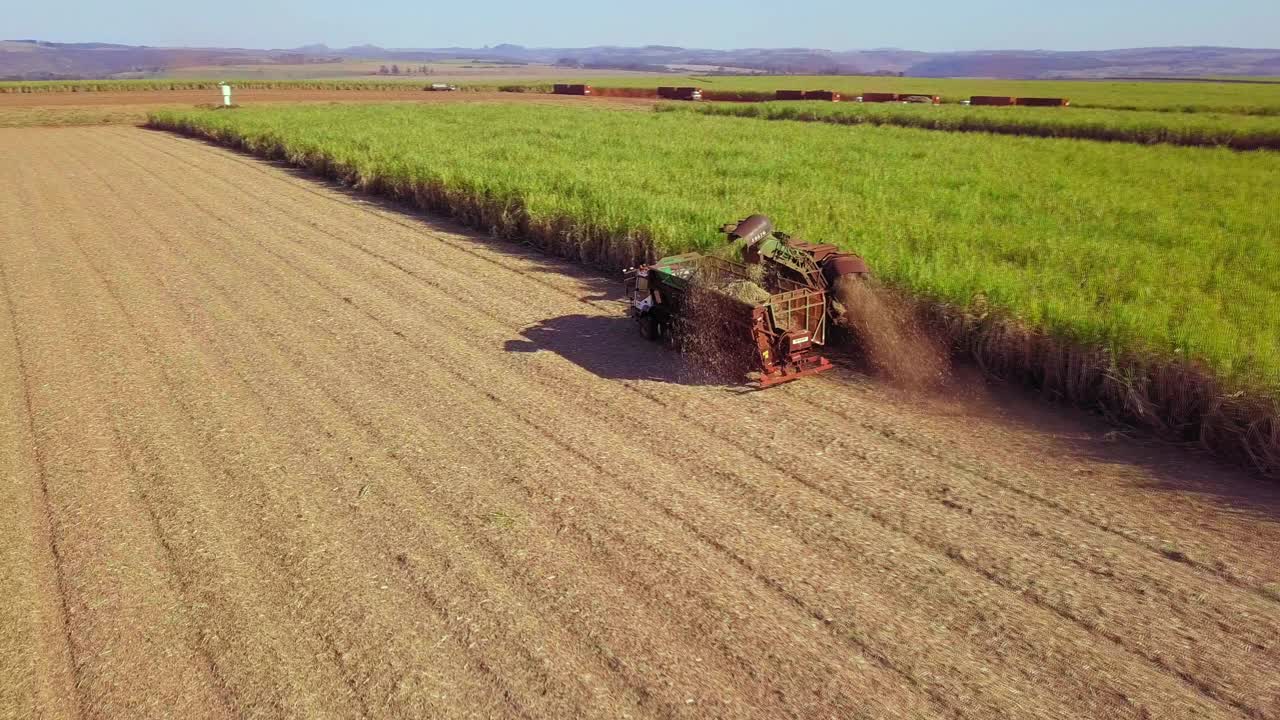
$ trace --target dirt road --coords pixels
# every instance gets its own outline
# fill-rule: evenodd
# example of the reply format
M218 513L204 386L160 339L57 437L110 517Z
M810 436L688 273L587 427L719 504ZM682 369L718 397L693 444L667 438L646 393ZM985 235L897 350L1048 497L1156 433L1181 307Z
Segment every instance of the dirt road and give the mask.
M1175 450L1108 437L1106 428L1021 398L983 390L947 399L898 394L852 372L753 393L699 380L675 355L644 343L623 315L616 284L570 266L394 211L237 154L154 132L120 128L0 130L0 514L0 717L974 718L1280 718L1280 498L1261 484Z

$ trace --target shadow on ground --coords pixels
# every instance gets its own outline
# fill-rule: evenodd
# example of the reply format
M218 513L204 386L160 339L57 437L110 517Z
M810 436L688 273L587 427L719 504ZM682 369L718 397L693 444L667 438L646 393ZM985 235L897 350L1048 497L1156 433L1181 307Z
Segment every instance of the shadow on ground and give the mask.
M639 380L686 385L723 385L731 381L694 365L679 353L660 344L647 341L641 337L634 321L627 317L574 314L544 320L521 331L521 339L506 341L504 348L509 353L552 352L603 379L616 380Z

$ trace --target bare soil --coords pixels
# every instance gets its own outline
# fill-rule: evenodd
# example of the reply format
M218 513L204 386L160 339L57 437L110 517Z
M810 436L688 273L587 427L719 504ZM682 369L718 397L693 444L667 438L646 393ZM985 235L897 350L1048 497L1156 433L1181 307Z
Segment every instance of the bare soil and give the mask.
M482 92L457 91L453 92L432 92L407 87L402 89L368 90L233 89L233 101L241 106L257 103L304 102L390 102L401 101L426 102L523 102L569 104L582 103L650 108L658 101L652 99L621 97L586 97L532 93ZM157 106L189 106L222 102L220 91L214 90L172 90L104 92L10 93L0 94L0 109L11 107L81 107L150 105Z
M690 378L679 355L643 341L622 312L619 282L427 219L411 216L229 151L136 128L0 129L0 530L0 718L220 717L1280 718L1280 500L1274 488L1176 449L1118 437L1106 427L957 372L944 395L904 392L847 370L757 393Z
M218 92L212 90L150 91L0 94L0 127L48 127L61 126L140 125L145 123L149 112L164 109L188 109L222 102ZM240 106L281 103L368 103L391 102L440 103L490 102L577 105L616 110L650 110L657 100L616 97L602 98L563 96L535 93L471 92L432 92L406 88L399 90L372 91L352 90L236 90L233 99Z

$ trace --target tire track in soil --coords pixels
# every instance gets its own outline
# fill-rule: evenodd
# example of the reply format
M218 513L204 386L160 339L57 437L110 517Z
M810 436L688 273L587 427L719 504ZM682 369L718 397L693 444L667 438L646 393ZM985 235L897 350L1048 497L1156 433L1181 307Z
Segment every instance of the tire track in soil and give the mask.
M354 649L342 674L316 683L361 690L372 714L408 714L430 691L395 688L407 669L428 673L442 661L420 651L433 642L465 663L486 663L512 685L485 683L433 705L442 716L481 715L484 707L603 714L708 716L929 715L1272 717L1278 708L1263 677L1236 666L1245 659L1274 657L1275 604L1258 594L1276 534L1263 523L1252 546L1229 542L1243 524L1212 509L1196 524L1186 507L1159 519L1097 505L1107 492L1152 507L1138 492L1099 481L1076 494L1028 475L1016 453L982 463L940 423L858 390L819 380L752 396L669 382L676 362L609 325L590 324L593 359L552 343L549 352L501 353L508 342L539 348L538 336L521 332L556 313L601 320L618 311L579 270L433 231L228 153L147 133L77 131L23 152L86 163L95 179L76 191L130 242L110 245L78 219L79 263L61 261L74 248L54 242L33 274L66 291L59 311L95 346L71 360L108 378L90 386L145 476L133 479L149 493L178 563L227 566L191 572L192 589L217 583L311 594L279 627L237 628L225 607L192 605L194 624L217 630L245 652L266 631L315 638L327 610L334 638L358 641L348 624L385 647ZM286 686L307 663L337 668L343 659L315 657L274 673L222 648L233 678ZM1147 658L1089 638L1099 608L1118 618L1171 618L1170 627L1108 626ZM1203 568L1153 558L1150 539L1184 529ZM379 575L394 611L336 582L363 573ZM220 544L188 538L182 528L203 517L236 536ZM917 428L955 453L913 449L901 436ZM121 400L109 396L128 377L160 393ZM1241 707L1213 703L1182 682L1202 680ZM688 687L731 700L722 705L683 704ZM1235 551L1226 572L1252 588L1233 586L1207 558ZM407 643L394 637L434 614L438 623ZM42 363L38 367L65 395L74 385ZM128 148L135 161L106 157L94 145ZM1152 656L1189 672L1182 680L1151 665ZM587 666L604 675L597 686L572 675ZM607 377L632 365L652 366L655 372ZM1023 583L1035 583L1043 606L1023 597ZM882 704L856 706L855 687ZM32 296L18 292L14 305L22 317ZM861 641L865 668L847 666ZM104 287L117 299L96 308ZM1061 511L1015 491L1051 499ZM41 351L66 340L41 337Z
M15 511L6 530L15 536L6 540L0 575L11 590L3 615L3 644L10 648L0 656L0 708L6 716L44 718L84 716L84 703L77 676L78 664L70 630L65 573L58 545L56 521L50 501L45 456L36 436L31 386L4 256L11 252L8 247L0 257L0 290L4 297L4 311L0 315L0 337L7 340L0 365L9 369L3 415L3 474L9 478L14 496L7 506ZM0 223L16 233L25 225L22 209L32 202L22 164L10 164L7 157L4 164L14 172L8 183L14 190L0 206ZM40 649L51 642L58 647L46 658ZM32 517L22 518L17 511L26 504ZM30 602L25 619L17 604ZM11 657L15 650L32 657ZM24 527L31 533L29 538L20 537ZM26 584L25 593L18 590L18 583ZM22 623L35 626L23 632ZM30 647L21 648L24 639ZM19 497L27 494L25 504Z
M47 184L33 180L35 219L43 243L23 246L38 235L26 232L7 243L6 258L19 260L23 271L17 278L11 266L6 273L30 386L37 388L30 403L38 446L49 448L42 454L52 515L58 516L53 530L66 593L66 611L82 717L154 715L159 707L174 708L193 717L221 717L216 689L198 660L181 653L186 643L162 557L132 496L134 481L112 436L107 431L109 413L94 374L86 369L86 349L93 347L75 332L77 313L53 284L71 274L65 257L56 254L56 244L66 241L66 232ZM146 679L148 692L118 692ZM111 663L91 663L94 656L111 658ZM72 369L64 377L53 374L64 367ZM126 633L137 633L133 641L124 639Z
M137 391L132 377L123 381L109 364L93 371L94 376L106 380L112 387L106 398L110 407L112 437L120 455L125 461L130 477L139 480L167 476L192 478L193 474L208 475L206 468L194 469L188 466L167 467L164 455L150 447L149 438L130 433L130 427L120 419L147 413L148 407L129 407L125 401ZM128 329L120 327L118 320L128 314L86 251L82 237L95 228L78 224L72 215L71 230L66 236L78 257L100 283L105 295L91 293L92 283L77 283L60 293L65 298L73 298L73 305L94 309L95 316L87 331L96 337L90 344L105 351L115 337L128 337ZM173 532L167 533L148 488L137 492L137 502L145 513L155 540L161 551L176 592L187 606L207 606L218 601L212 592L196 598L191 576L175 548ZM232 715L236 706L244 703L233 696L231 687L207 646L209 637L216 637L216 631L200 623L200 617L187 613L186 623L193 626L188 632L188 642L204 671L209 676L220 703L221 714ZM217 547L200 555L199 564L217 563L220 557L234 554L226 547ZM113 359L120 366L126 366L132 359L118 352ZM74 204L74 198L63 196L60 201L48 202L52 206ZM153 427L162 423L163 419L152 416L144 424ZM114 314L104 308L113 304L119 312ZM182 488L188 495L193 490L193 483ZM73 151L67 153L68 157L80 161ZM92 176L92 170L81 162L82 167ZM186 531L193 532L198 525L194 524ZM242 617L237 621L246 622L250 618Z
M1214 585L1206 580L1219 580L1239 592L1226 593L1232 602L1257 609L1266 625L1266 632L1257 639L1245 639L1256 646L1265 639L1274 641L1280 631L1279 619L1267 616L1276 600L1254 585L1221 575L1188 559L1171 559L1165 551L1124 535L1118 535L1116 530L1079 516L1057 502L1028 492L1007 478L991 476L983 472L958 468L962 475L993 486L989 491L973 490L982 501L1017 506L1024 501L1062 513L1066 520L1059 527L1050 527L1043 531L1027 519L1027 514L1003 507L997 514L1003 521L1025 525L1020 532L1029 540L1057 546L1060 560L1078 565L1081 569L1108 580L1130 572L1129 581L1144 583L1171 603L1184 602L1185 590L1177 590L1180 584L1211 591ZM1104 556L1087 545L1088 539L1071 539L1074 530L1096 530L1122 539L1144 551L1145 559L1139 556L1131 561L1135 567L1150 573L1150 561L1155 561L1156 571L1176 579L1167 582L1150 575L1139 575L1137 570L1123 567L1112 561L1114 556ZM933 448L923 446L895 432L889 439L909 451L945 461ZM965 498L941 499L942 504L955 509L955 502ZM1066 550L1079 551L1091 551L1088 557L1066 554ZM1092 567L1087 560L1095 561L1106 567ZM1264 649L1274 654L1277 649L1273 646ZM955 488L943 488L943 493L952 492Z
M252 601L241 599L239 607L223 601L228 591L224 578L244 573L243 568L219 567L223 558L234 558L241 553L220 539L236 534L214 514L200 511L211 499L202 490L211 475L206 466L171 461L163 448L173 440L137 432L137 425L152 431L161 427L172 433L174 419L155 412L154 403L145 402L130 404L124 401L139 395L136 378L147 375L145 360L138 358L134 343L124 342L113 348L120 338L130 338L133 329L119 320L129 315L93 263L83 244L72 242L88 277L95 276L104 292L81 298L79 306L99 309L96 321L88 331L98 336L91 344L101 349L102 356L112 351L112 361L94 373L114 384L111 400L114 418L146 416L146 420L129 425L117 421L112 425L120 446L128 458L133 476L147 479L150 485L139 493L159 543L171 559L171 570L190 606L216 608L229 616L224 625L231 627L252 627L263 616L261 609L244 610L255 602L265 602L270 594L257 590ZM315 716L322 710L305 700L305 692L287 697L277 695L258 696L241 704L253 707L305 708L308 715ZM197 650L223 689L229 685L207 645L220 642L216 628L200 627ZM77 297L95 283L83 283L66 290L67 297ZM168 499L164 522L154 503ZM180 561L176 543L184 542L187 564ZM181 525L174 521L185 512L197 515ZM186 481L178 491L168 478L181 478ZM273 662L281 662L279 643L272 650ZM196 597L190 597L197 582L205 589ZM276 595L268 604L277 607L285 598ZM102 312L101 308L115 304L119 313ZM217 533L202 533L202 528L220 528ZM131 372L123 373L118 368L132 364ZM144 387L154 387L162 384L151 380ZM343 711L339 716L350 717L352 713ZM72 151L67 156L77 159ZM89 226L76 226L85 231ZM228 704L235 704L225 695Z
M205 263L200 263L203 264Z
M324 644L326 651L334 657L335 665L342 669L344 675L343 682L360 702L364 709L362 715L369 716L368 703L361 688L362 679L357 676L356 672L346 661L348 654L340 649L336 640L327 634L322 634L320 638ZM511 710L521 717L530 717L529 713L512 699L513 695L509 689L501 689L500 694L507 699ZM503 684L483 660L475 660L472 664L483 675L490 678L499 685ZM427 597L432 609L442 615L440 602L429 593L423 593ZM263 397L250 391L260 406L266 407L267 402ZM392 554L388 551L383 553L384 558ZM154 342L154 336L150 340Z
M359 704L361 709L360 716L369 717L368 701L363 695L355 678L351 675L350 670L344 660L346 654L339 649L334 638L327 634L320 634L319 639L323 644L324 650L334 658L334 664L343 671L342 681ZM120 306L125 315L130 315L124 308L124 304L115 293L105 275L100 268L94 267L93 271L108 290L116 304ZM130 328L135 332L139 331L134 317L128 317ZM148 348L154 351L149 344Z
M987 563L977 561L984 552L983 543L967 542L944 524L929 523L927 503L934 501L928 497L903 507L884 508L884 496L871 498L880 509L865 512L862 504L805 477L826 477L845 468L824 466L832 463L814 463L809 456L796 455L786 442L773 449L779 454L767 458L757 447L735 442L739 451L778 468L786 468L793 479L847 509L867 515L887 530L900 533L951 558L968 569L1082 627L1152 663L1156 667L1180 679L1212 699L1230 705L1251 717L1264 717L1280 697L1280 680L1257 673L1256 668L1274 663L1279 635L1275 619L1265 615L1272 608L1253 597L1236 597L1235 615L1244 609L1251 623L1260 616L1263 627L1234 628L1224 623L1237 619L1232 612L1220 611L1194 619L1227 635L1221 638L1197 638L1194 625L1172 623L1164 611L1173 610L1175 616L1200 610L1186 603L1195 590L1184 587L1175 598L1172 589L1156 585L1156 589L1176 602L1144 613L1135 605L1104 613L1098 608L1100 618L1108 614L1126 624L1147 616L1145 631L1164 636L1140 644L1084 615L1070 603L1063 605L1061 597L1037 588L1037 582L1051 578L1050 572L1072 564L1109 582L1116 572L1090 568L1078 558L1049 550L1045 554L1058 561L1056 569L1042 555L1029 562L1018 556L987 558ZM1221 656L1234 656L1236 667L1232 668L1238 679L1256 685L1243 693L1228 682L1225 687L1204 680L1202 676L1217 677L1227 672L1218 663ZM1176 643L1190 640L1197 645L1184 662L1168 662L1161 656L1161 642ZM1021 523L1026 545L1041 545L1038 539L1046 536L1027 520L1011 514L1004 517ZM952 509L974 511L956 503L964 497L951 494L939 503ZM711 413L681 413L681 417L695 424ZM1123 603L1131 598L1112 592L1111 602ZM1061 578L1061 587L1071 587L1070 575ZM906 518L924 518L925 522L904 522ZM1103 596L1105 587L1094 586L1094 592ZM1064 540L1064 546L1088 549L1086 545L1069 546ZM1140 589L1135 598L1147 594ZM1241 699L1252 695L1257 701ZM995 504L989 496L982 499ZM890 505L904 505L900 500Z
M807 402L825 414L832 415L846 422L857 423L914 453L924 454L962 474L975 477L996 486L1001 490L1018 495L1081 523L1087 524L1146 551L1151 559L1169 560L1166 550L1149 532L1118 526L1112 520L1100 518L1084 509L1070 507L1062 501L1033 490L1009 478L1025 479L1024 472L1013 472L995 462L985 462L980 467L954 461L938 451L934 445L914 439L911 434L899 432L885 433L861 417L853 417L821 395L805 392L810 395ZM1230 563L1219 557L1212 563L1184 556L1177 562L1236 587L1247 591L1268 602L1280 603L1280 596L1267 592L1263 586L1274 574L1262 579L1255 577L1250 578L1230 567ZM1224 469L1225 475L1237 474Z
M1214 699L1231 704L1248 714L1257 716L1261 711L1232 697L1222 697L1218 690L1201 680L1194 672L1190 672L1166 665L1163 660L1153 656L1103 628L1052 602L1033 594L1031 599L1068 620L1078 623L1087 630L1094 632L1153 663L1156 667L1177 677ZM949 547L939 546L916 534L914 538L953 558L973 571L1012 591L1020 591L1008 579L981 566L977 566ZM890 529L903 532L912 537L910 532L896 526L886 525ZM883 525L882 515L872 517ZM1267 649L1254 643L1254 648ZM842 502L839 498L831 497L837 502ZM1274 690L1270 690L1273 698Z
M337 662L340 666L344 666L343 659L348 653L345 651L340 651L336 646L336 641L331 637L321 632L321 639L325 645L325 651L329 654L337 657ZM189 381L185 382L169 382L175 392L180 393L183 387L190 387L197 384ZM232 460L231 455L223 458L213 458L209 461L216 464L229 465L237 460ZM354 678L348 677L344 682L351 690L353 694L358 695L357 684ZM296 554L286 547L280 546L276 551L276 555L287 556L291 554ZM244 401L245 405L256 405L260 407L263 405L260 398L254 397L250 394L253 399ZM116 267L115 270L121 273L133 274L132 268L126 265ZM208 411L197 413L188 408L187 412L188 418L193 418ZM264 529L262 539L270 544L269 533ZM157 342L157 338L153 335L143 339L152 343ZM106 274L100 272L100 276L107 285L112 284L106 278ZM336 573L339 575L351 576L357 574L353 571L349 571L345 573ZM179 350L168 353L174 355L185 354L186 351ZM240 422L245 426L252 424L253 420L241 420ZM483 674L492 675L492 673L484 669L481 662L481 670ZM264 426L260 431L264 433L271 432ZM356 544L357 541L352 540L348 540L349 543ZM152 354L156 354L154 347L151 347ZM171 326L167 328L169 332L172 332L173 328ZM527 713L519 712L520 715L527 716ZM128 289L128 283L121 286ZM300 591L302 589L300 584L296 586ZM493 714L481 712L479 715ZM450 663L450 665L457 664L466 664L464 663ZM503 695L510 694L504 691ZM243 459L237 459L243 463ZM145 301L145 296L141 300ZM139 331L135 325L135 330ZM405 615L410 615L406 611ZM438 643L435 649L438 649Z

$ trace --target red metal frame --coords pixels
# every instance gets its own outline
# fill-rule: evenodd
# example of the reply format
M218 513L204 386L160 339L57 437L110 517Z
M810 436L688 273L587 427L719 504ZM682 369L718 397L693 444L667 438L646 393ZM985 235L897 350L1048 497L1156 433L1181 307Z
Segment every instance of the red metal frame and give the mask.
M771 296L769 303L752 308L753 330L762 372L759 384L763 388L823 372L832 368L831 363L817 351L817 347L825 344L827 312L825 291L801 288ZM803 342L799 350L793 346L797 342Z
M794 364L786 368L781 369L775 374L764 374L758 382L760 388L764 389L828 371L834 367L828 359L820 355L806 356L805 362Z
M826 339L828 314L825 289L808 286L784 276L772 276L769 284L782 291L772 294L767 302L752 306L724 295L724 301L742 306L743 313L733 324L749 337L755 349L757 362L753 363L760 371L759 387L764 388L829 370L833 365L818 352ZM664 259L662 266L666 273L693 283L695 273L701 282L716 286L728 279L751 279L750 267L746 264L694 253ZM654 272L651 265L626 272L625 285L629 300L639 291L638 274L645 269ZM684 297L685 289L661 280L658 285L648 285L654 297L660 297L661 286ZM675 300L677 310L684 300Z

